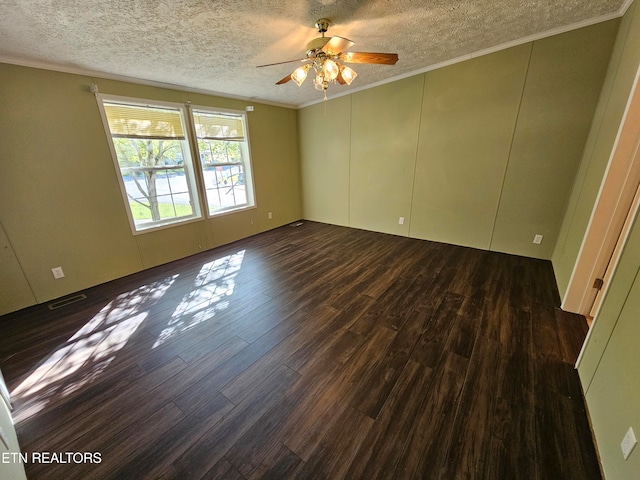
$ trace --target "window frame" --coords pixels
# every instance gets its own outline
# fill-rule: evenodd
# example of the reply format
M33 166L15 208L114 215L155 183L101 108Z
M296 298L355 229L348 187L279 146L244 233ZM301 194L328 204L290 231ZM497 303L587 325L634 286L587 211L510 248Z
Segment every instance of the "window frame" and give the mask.
M249 136L248 117L245 111L200 105L193 105L189 102L183 103L106 94L96 93L96 98L120 190L132 234L138 235L221 216L256 208L255 187L253 180L253 170L250 140ZM130 204L122 171L106 113L104 103L118 103L126 105L154 108L166 108L178 110L180 114L184 136L182 147L184 162L183 166L193 209L193 215L170 218L145 224L136 224ZM247 203L242 205L222 208L210 213L205 180L204 169L202 164L195 125L194 111L211 114L231 115L240 117L242 121L244 140L240 141L243 155L242 164Z
M238 212L257 208L257 203L255 193L255 187L253 179L253 169L250 138L249 134L248 117L246 111L233 109L221 108L204 105L196 105L188 104L189 118L191 124L190 132L193 137L194 149L194 153L197 154L196 162L198 163L200 185L202 192L202 205L204 213L208 219ZM241 148L243 152L243 167L245 179L246 193L247 203L243 205L224 208L222 208L210 213L206 186L204 176L204 170L201 159L196 128L196 121L194 116L194 112L201 112L211 114L231 115L240 117L242 120L244 140L241 143Z
M201 194L198 186L199 182L193 159L193 148L191 144L189 119L190 115L188 110L184 104L180 103L96 93L96 97L112 159L119 185L122 199L129 222L132 234L139 235L159 230L202 220ZM180 112L181 123L184 133L182 148L185 175L188 187L193 213L187 216L170 218L145 224L136 224L130 204L122 171L119 163L114 141L103 103L112 103L151 108L163 108L174 109Z

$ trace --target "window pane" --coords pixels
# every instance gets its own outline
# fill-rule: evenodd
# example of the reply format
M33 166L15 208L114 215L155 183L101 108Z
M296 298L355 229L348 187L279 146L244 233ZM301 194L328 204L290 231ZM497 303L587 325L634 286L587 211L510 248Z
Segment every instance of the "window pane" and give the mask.
M222 163L241 163L243 159L241 142L235 141L209 140L203 139L199 139L198 144L201 160L204 165L214 165Z
M247 204L246 185L245 186L243 166L238 165L223 165L225 166L206 167L204 171L205 183L209 208L210 211L229 208Z
M174 195L168 194L170 195L158 195L158 208L159 214L162 219L179 218L177 217L188 216L193 213L188 197L185 199L184 194Z
M184 193L188 193L189 191L184 169L179 170L174 170L169 172L167 176L167 181L168 188L173 194Z

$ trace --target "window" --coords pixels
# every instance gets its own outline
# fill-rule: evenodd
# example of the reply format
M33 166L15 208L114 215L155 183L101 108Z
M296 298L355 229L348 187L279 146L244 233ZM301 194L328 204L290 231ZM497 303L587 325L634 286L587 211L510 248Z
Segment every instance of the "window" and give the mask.
M122 191L134 232L139 232L154 228L201 217L200 209L187 136L184 107L166 104L150 105L129 103L103 98L102 105L104 115L112 140L114 158L120 177Z
M193 116L201 165L209 215L254 205L248 146L244 114L221 113L198 108L194 108Z
M189 120L187 106L162 102L147 103L142 100L125 99L103 95L97 95L107 131L111 138L112 153L133 232L137 233L202 218L203 210L198 192L204 193L208 215L254 206L246 123L244 112L223 112L195 107ZM197 139L197 145L191 146L189 138ZM196 180L196 168L201 170ZM200 158L200 163L193 162L194 158Z

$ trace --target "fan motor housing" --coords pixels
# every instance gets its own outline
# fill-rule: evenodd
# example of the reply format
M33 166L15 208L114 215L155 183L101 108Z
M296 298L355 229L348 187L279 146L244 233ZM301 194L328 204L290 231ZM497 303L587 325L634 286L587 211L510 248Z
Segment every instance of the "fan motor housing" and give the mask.
M309 41L306 47L307 53L309 57L315 54L317 50L321 49L328 43L331 38L329 37L319 37Z

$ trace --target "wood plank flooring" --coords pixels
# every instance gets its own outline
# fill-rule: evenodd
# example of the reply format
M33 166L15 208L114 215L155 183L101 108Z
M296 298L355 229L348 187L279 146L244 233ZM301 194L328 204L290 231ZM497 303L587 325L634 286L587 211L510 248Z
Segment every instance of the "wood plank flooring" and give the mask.
M257 236L90 289L85 300L50 312L45 304L0 317L0 364L14 398L16 427L23 453L70 452L100 452L101 463L26 463L29 479L422 479L601 479L574 364L588 327L583 317L562 312L549 262L305 221L300 227L285 226Z

